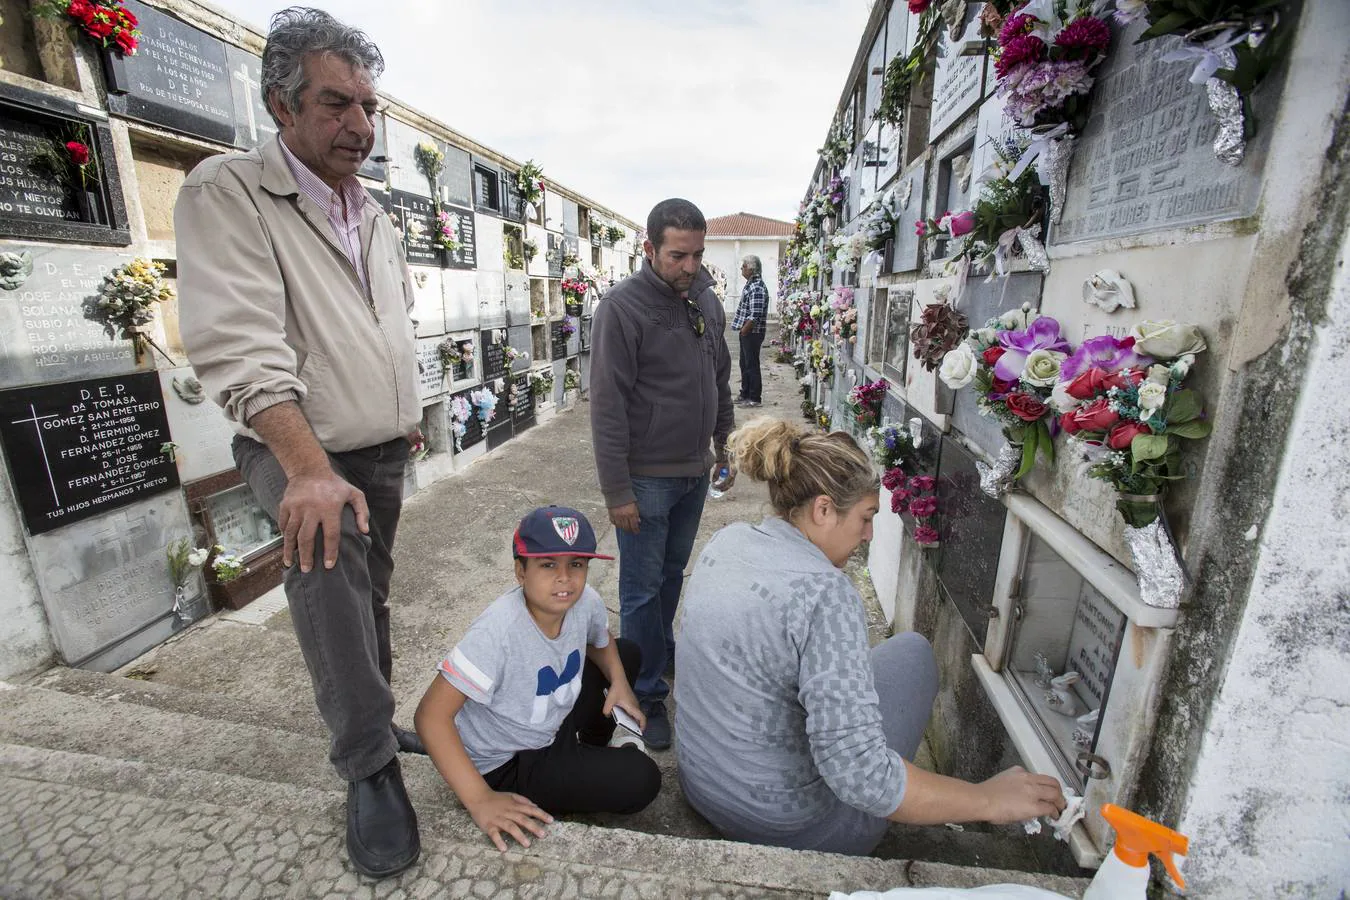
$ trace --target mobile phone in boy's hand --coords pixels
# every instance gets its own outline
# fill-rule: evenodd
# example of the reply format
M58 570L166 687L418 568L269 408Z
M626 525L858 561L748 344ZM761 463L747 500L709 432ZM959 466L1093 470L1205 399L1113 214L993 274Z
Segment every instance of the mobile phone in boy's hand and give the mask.
M640 737L642 736L642 730L639 723L625 710L617 705L613 707L612 715L618 725Z

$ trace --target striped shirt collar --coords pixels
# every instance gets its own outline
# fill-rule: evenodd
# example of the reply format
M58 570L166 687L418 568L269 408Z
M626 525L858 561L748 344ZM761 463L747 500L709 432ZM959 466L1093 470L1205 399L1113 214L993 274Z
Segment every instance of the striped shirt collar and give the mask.
M278 138L286 163L300 190L323 209L336 229L350 231L360 223L366 193L365 189L354 176L349 176L340 183L341 197L290 151L284 140ZM343 199L345 199L345 216L343 209Z

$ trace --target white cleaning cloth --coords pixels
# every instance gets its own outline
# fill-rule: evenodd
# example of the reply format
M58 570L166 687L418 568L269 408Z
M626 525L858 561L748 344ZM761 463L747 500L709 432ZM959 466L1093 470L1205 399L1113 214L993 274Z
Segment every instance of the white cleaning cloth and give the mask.
M1058 817L1052 820L1045 816L1047 821L1054 830L1054 835L1057 840L1067 840L1068 833L1076 823L1084 817L1085 813L1083 798L1079 797L1072 789L1062 785L1062 790L1065 801L1065 808ZM1039 834L1042 829L1040 818L1034 818L1024 822L1024 828L1027 834Z

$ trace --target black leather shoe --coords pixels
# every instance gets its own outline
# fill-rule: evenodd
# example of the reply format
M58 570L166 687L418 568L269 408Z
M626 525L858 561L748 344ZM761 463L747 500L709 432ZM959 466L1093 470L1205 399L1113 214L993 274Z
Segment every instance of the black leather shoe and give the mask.
M347 806L347 847L354 869L370 878L385 878L401 872L416 862L420 854L420 843L416 815L405 789L398 761L396 756L384 767L374 774L358 781L349 782Z
M428 755L426 749L416 731L405 729L393 724L392 729L397 742L398 752Z

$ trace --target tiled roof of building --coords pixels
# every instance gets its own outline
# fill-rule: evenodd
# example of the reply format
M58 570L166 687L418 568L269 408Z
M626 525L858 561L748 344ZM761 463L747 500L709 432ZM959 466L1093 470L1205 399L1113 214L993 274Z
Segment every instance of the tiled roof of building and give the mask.
M743 212L707 219L707 235L717 237L754 236L771 236L792 237L793 223Z

